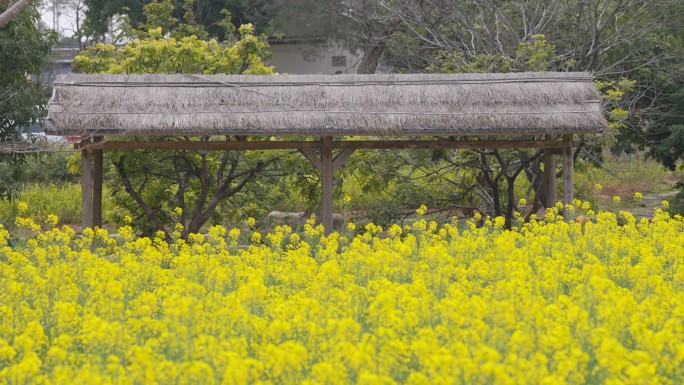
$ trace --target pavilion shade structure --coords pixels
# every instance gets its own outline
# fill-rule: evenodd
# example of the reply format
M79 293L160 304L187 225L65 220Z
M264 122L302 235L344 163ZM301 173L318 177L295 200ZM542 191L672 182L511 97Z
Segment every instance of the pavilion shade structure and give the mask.
M57 77L48 110L46 132L57 135L81 136L83 228L101 225L103 151L123 149L174 150L200 150L297 149L317 168L321 176L321 220L328 234L332 230L334 173L355 150L377 148L497 148L542 147L545 154L544 189L555 198L556 167L553 154L561 153L563 157L563 202L572 201L573 134L600 133L606 126L600 96L589 73L516 73L512 74L441 74L252 76L248 75L94 75L72 74ZM224 140L158 140L154 137L225 136ZM234 136L265 137L269 140L230 140ZM363 136L352 140L337 140L333 137ZM111 140L117 136L129 137L133 140ZM288 135L306 139L288 140Z
M48 133L58 135L108 136L229 135L272 136L288 135L401 137L410 136L508 135L576 134L601 132L605 125L600 97L588 73L514 73L510 74L475 74L311 75L250 76L246 75L95 75L71 74L56 77L46 127Z

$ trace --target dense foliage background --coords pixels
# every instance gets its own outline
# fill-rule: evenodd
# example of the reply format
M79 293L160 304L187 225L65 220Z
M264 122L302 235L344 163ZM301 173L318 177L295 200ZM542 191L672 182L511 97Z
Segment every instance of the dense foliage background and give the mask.
M605 148L628 157L645 153L670 169L675 169L684 155L684 39L684 4L675 0L507 1L502 3L477 0L456 1L300 0L266 2L261 0L132 2L125 0L91 0L59 3L83 16L73 34L86 48L74 65L81 72L131 73L136 72L272 73L262 62L270 56L268 40L312 42L331 40L363 55L356 71L371 74L379 67L398 72L592 71L603 96L611 129L599 138L578 137L577 168L604 167ZM125 212L133 214L141 231L150 234L160 229L169 235L174 220L173 209L180 208L187 233L197 231L204 223L262 215L273 209L317 212L318 175L303 157L290 153L174 154L164 157L141 153L110 153L108 170L119 223ZM528 204L527 217L548 201L539 189L545 154L541 151L465 151L357 152L337 174L335 196L338 209L353 209L375 221L390 224L425 202L435 211L468 215L478 212L493 216L504 215L509 225L522 197ZM25 75L36 72L51 43L52 34L36 26L35 10L30 7L1 29L2 62L10 66L1 80L5 97L0 100L0 111L4 111L3 139L17 140L18 129L43 115L47 90ZM3 166L0 193L5 198L15 197L27 180L20 167ZM218 170L208 166L223 163L236 166L236 174L216 186ZM153 174L152 164L168 164L159 170L155 184L146 182ZM673 200L673 209L684 203L684 197ZM228 196L231 186L243 186Z

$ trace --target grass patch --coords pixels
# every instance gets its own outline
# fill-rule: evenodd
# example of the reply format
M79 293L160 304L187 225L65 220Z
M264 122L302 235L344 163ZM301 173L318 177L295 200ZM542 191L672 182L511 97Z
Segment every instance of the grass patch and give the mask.
M59 218L58 225L81 224L81 185L77 183L54 183L41 184L31 184L21 191L19 198L9 201L0 201L0 220L6 228L13 229L16 217L24 217L33 219L38 225L47 222L48 215L53 214ZM103 210L105 213L111 210L111 204L107 198L107 194L105 189L104 194ZM20 211L20 206L25 206L24 210Z
M607 154L602 168L577 166L575 177L575 186L576 196L580 199L591 201L595 207L602 209L621 210L631 211L636 210L652 213L654 208L659 205L662 200L670 196L674 196L673 189L677 182L684 179L681 171L671 171L651 159L632 157L631 161L625 155L617 157ZM633 195L637 192L642 193L646 199L636 202ZM620 198L618 204L613 200L616 196ZM596 184L600 184L601 188L597 188Z

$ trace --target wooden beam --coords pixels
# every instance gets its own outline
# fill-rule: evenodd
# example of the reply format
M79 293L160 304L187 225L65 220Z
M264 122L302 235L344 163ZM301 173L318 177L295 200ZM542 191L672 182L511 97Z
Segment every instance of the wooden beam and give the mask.
M81 180L82 188L82 220L81 218L82 226L82 230L93 227L93 187L92 164L92 154L90 148L84 148L81 152L81 164L82 182Z
M172 141L158 142L136 141L106 141L99 143L77 144L75 148L80 149L87 145L93 149L112 150L134 150L138 149L159 150L215 150L219 151L232 150L257 150L316 149L320 148L320 142L316 141ZM363 149L479 149L534 148L556 148L561 149L564 145L559 141L549 142L541 140L374 140L370 141L333 141L332 149L350 150Z
M321 189L322 193L321 200L321 220L326 235L329 235L333 229L333 165L332 153L333 149L332 145L333 141L331 136L322 137L321 146Z
M332 166L333 168L333 173L346 162L347 159L352 155L355 150L353 149L344 149L341 151L334 157Z
M107 142L87 144L94 149L113 150L136 150L140 149L157 150L188 150L192 151L209 150L223 151L230 150L252 150L305 149L318 149L321 143L317 141L160 141L105 141Z
M549 148L544 148L544 168L542 188L544 189L545 203L545 207L548 208L555 206L557 200L556 193L556 162L554 152ZM553 139L553 135L546 135L546 139L552 141Z
M438 149L495 149L518 148L539 148L541 147L562 148L562 142L551 143L539 140L445 140L389 140L385 141L337 141L333 143L334 149Z
M346 149L341 151L333 158L332 165L333 169L333 173L340 167L341 167L348 158L353 154L354 150L352 149ZM309 149L298 149L312 164L320 173L322 169L322 164L321 160L315 152Z
M573 157L573 144L572 140L573 136L571 134L563 135L563 204L571 204L574 198L573 187L574 160Z
M321 160L316 154L313 150L309 149L308 149L303 148L298 150L312 163L312 164L320 173L322 168Z

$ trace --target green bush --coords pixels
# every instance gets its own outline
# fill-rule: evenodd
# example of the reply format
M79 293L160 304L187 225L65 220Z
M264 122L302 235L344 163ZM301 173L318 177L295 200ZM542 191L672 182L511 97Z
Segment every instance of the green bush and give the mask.
M59 220L59 224L65 224L80 223L81 219L81 188L79 184L68 184L34 184L30 185L21 191L19 197L11 201L0 201L0 219L6 228L13 228L15 219L18 216L31 218L37 223L44 223L47 219L48 215L53 214L58 216ZM24 211L20 213L19 206L24 204L28 208Z

